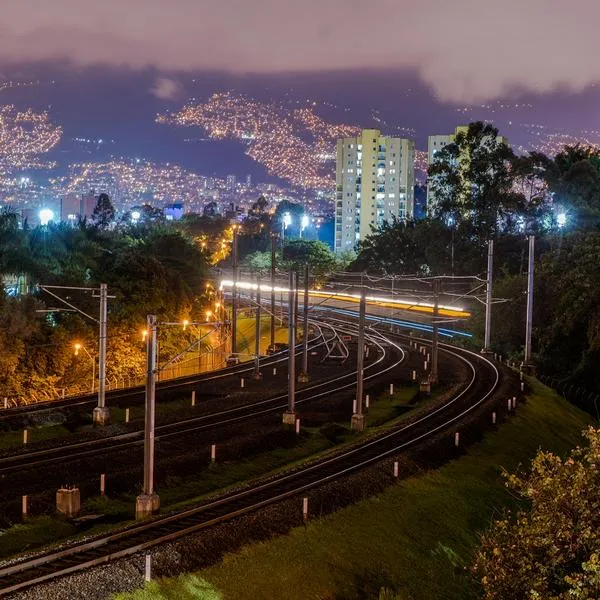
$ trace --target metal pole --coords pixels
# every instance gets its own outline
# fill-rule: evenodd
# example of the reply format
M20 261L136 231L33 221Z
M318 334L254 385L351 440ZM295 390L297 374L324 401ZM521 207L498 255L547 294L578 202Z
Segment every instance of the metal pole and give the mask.
M524 359L525 365L532 365L532 331L533 309L534 267L535 236L531 235L529 237L528 277L527 294L526 337L525 342L525 355Z
M296 335L295 312L296 280L296 273L292 270L289 275L289 302L288 306L289 310L288 321L289 319L288 358L288 405L287 410L282 417L285 424L295 425L295 387L296 383L295 366L295 349Z
M433 321L432 326L433 330L432 353L432 358L430 378L430 382L433 384L437 384L438 380L438 358L439 328L439 287L440 281L434 278L433 283L434 298Z
M270 330L270 345L273 349L275 342L275 293L274 289L275 285L276 261L276 237L274 233L271 233L271 307Z
M136 509L136 517L141 518L149 516L159 508L159 497L155 494L154 489L155 411L156 378L157 368L157 321L155 315L147 315L147 370L145 396L145 419L144 442L144 469L143 494L137 498Z
M361 294L359 308L359 325L357 355L357 377L356 400L356 411L352 416L352 420L351 425L354 430L359 431L363 431L365 427L365 420L363 412L363 387L364 365L365 335L366 307L366 294L364 284L361 287Z
M261 379L260 364L261 338L261 292L260 287L261 283L260 279L260 275L257 275L257 283L256 300L257 306L256 310L255 351L255 362L254 379Z
M392 321L394 314L394 309L390 307L390 331L393 331L393 325ZM391 291L392 301L394 298L394 286L395 280L394 276L392 276L391 285Z
M298 380L305 382L309 382L308 367L308 315L309 293L309 266L307 262L305 266L304 281L304 299L303 308L304 312L303 317L303 357L302 372Z
M98 379L99 383L98 388L98 405L94 410L93 419L95 423L102 425L108 423L110 416L110 412L106 404L105 391L106 393L106 363L107 341L107 311L108 295L107 284L101 284L99 293L100 303L99 326L99 362Z
M238 250L237 246L238 242L237 233L237 226L233 225L233 232L232 254L233 276L232 303L232 358L237 360L237 315L238 299L237 295L238 291L237 289L238 275Z
M485 331L485 339L483 352L487 353L491 351L491 325L492 303L492 292L493 270L493 262L494 242L490 239L488 242L488 252L487 275L486 302Z
M95 383L95 359L92 355L91 357L92 363L92 385L91 392L94 393Z
M154 440L155 418L155 404L156 372L157 364L156 360L157 340L157 327L155 314L147 316L147 375L145 395L145 426L144 449L144 478L143 493L150 496L154 491Z

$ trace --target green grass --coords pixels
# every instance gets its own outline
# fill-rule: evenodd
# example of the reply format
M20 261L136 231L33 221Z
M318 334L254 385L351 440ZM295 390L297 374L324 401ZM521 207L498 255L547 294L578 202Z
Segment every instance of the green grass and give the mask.
M118 596L124 600L154 600L165 598L181 600L218 598L239 600L328 598L342 600L377 598L382 587L390 588L398 600L469 599L478 597L478 587L466 571L481 531L508 506L514 506L515 501L506 490L501 473L502 467L512 471L527 464L539 447L565 453L581 441L580 431L592 422L589 417L537 382L532 381L533 393L512 419L469 450L468 454L434 471L406 479L380 495L294 530L288 535L268 542L251 544L216 565L197 574L153 582L137 593Z
M29 444L56 438L61 438L70 435L70 431L62 425L53 425L49 426L29 427ZM8 449L12 448L23 447L23 429L0 433L0 449Z
M32 549L55 542L58 539L68 537L74 535L77 531L76 527L65 520L57 517L42 516L40 517L34 517L21 524L16 525L4 531L0 531L0 558L5 558Z

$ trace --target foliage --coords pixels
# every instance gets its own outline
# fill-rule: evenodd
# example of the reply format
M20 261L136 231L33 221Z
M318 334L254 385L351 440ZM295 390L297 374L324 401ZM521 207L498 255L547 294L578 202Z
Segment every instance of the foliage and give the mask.
M436 198L435 206L430 207L434 215L451 224L458 224L465 221L470 223L479 237L486 240L495 235L502 223L504 231L514 229L518 221L518 217L525 213L526 208L523 196L512 191L513 178L511 174L510 165L514 155L510 147L498 138L498 130L491 125L480 122L470 123L467 131L460 131L455 137L454 142L440 150L428 171L430 190Z
M115 216L115 210L108 195L102 192L98 197L97 203L92 214L92 222L102 229L108 228L110 224L114 222Z
M474 572L480 576L484 587L486 600L521 600L525 598L554 600L571 599L588 600L600 597L600 430L591 428L585 433L589 446L575 449L565 461L550 452L539 451L528 474L507 476L507 486L527 502L528 508L518 512L514 518L500 520L483 536L482 547L475 558Z
M283 249L282 258L285 269L292 270L298 270L303 268L307 263L312 273L317 274L321 274L332 269L335 262L334 257L328 245L323 242L318 241L298 240L293 240L286 243Z

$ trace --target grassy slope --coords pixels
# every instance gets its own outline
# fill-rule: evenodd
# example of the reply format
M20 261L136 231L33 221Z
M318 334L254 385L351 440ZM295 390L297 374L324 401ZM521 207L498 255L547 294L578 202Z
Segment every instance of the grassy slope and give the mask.
M403 481L381 495L295 530L290 535L267 542L249 545L217 565L194 576L188 576L156 582L136 594L121 597L130 600L169 598L181 600L217 598L236 599L340 599L376 598L382 587L393 588L401 599L477 598L477 586L464 571L478 538L477 532L486 527L494 516L514 502L505 489L500 472L502 467L512 471L530 459L539 447L563 453L580 442L580 430L591 422L589 417L534 381L534 393L526 404L518 407L517 416L470 450L467 455L435 471Z

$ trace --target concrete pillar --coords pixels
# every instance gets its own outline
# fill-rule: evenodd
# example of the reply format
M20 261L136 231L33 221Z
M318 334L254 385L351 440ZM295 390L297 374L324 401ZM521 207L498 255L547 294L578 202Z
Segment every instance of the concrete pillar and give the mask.
M28 429L24 429L23 432L23 445L27 445L29 441L29 431Z
M104 496L106 491L106 476L103 472L100 477L100 492L102 496Z
M160 506L160 501L159 497L155 492L150 494L143 494L138 496L136 500L136 519L143 519L151 516L159 510Z
M358 414L356 413L352 415L351 424L351 429L355 431L361 432L365 430L366 426L366 420L364 414Z
M458 447L459 447L460 441L460 436L459 432L456 432L455 435L455 446Z
M217 445L213 444L211 446L211 462L213 465L216 461L216 446Z
M22 517L24 521L28 516L28 496L23 494L22 499Z
M62 488L56 492L56 507L57 511L69 517L77 516L81 509L81 501L79 488L66 489Z
M399 465L398 461L395 461L393 467L393 474L394 478L398 478L399 476Z
M130 421L130 408L126 408L125 411L125 423L129 423Z
M389 394L392 395L394 394L394 385L395 384L391 383L389 385Z
M151 581L152 577L152 556L149 552L145 556L145 561L144 578L146 582L147 582Z
M496 412L492 412L492 424L496 424L497 420L497 414Z
M196 403L196 392L194 389L191 394L191 406L194 407Z

